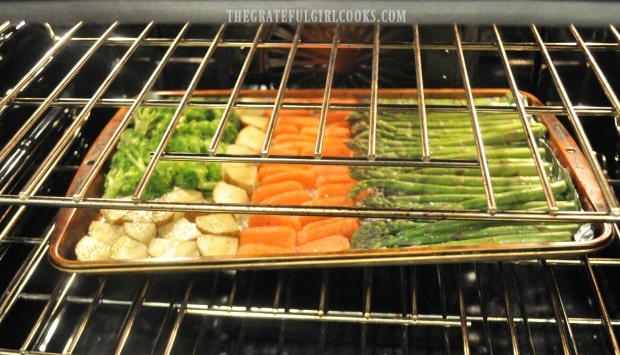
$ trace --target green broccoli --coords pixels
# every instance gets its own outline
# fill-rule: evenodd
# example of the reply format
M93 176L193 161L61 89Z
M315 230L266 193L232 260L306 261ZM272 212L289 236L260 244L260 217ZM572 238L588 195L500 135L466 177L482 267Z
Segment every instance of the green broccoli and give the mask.
M135 113L131 126L123 132L105 178L104 187L104 197L111 198L133 194L151 159L151 155L158 145L165 129L174 113L174 109L164 108L141 108ZM217 162L181 162L161 161L157 166L145 191L144 198L153 199L169 191L175 186L187 189L196 189L208 192L212 190L216 182L222 180L221 164ZM186 153L206 153L224 111L194 108L186 108L167 147L167 152ZM235 141L240 125L240 118L233 112L223 132L222 143L218 147L218 152L222 152L227 144Z

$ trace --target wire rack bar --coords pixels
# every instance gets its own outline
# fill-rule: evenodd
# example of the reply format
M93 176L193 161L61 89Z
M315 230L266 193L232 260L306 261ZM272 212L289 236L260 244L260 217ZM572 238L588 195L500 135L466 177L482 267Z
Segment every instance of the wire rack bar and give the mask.
M286 90L289 78L297 50L297 46L300 40L303 27L302 24L298 24L295 31L295 34L292 40L292 45L289 52L275 99L273 110L270 116L265 134L265 138L260 153L262 157L266 157L268 154L277 120L278 115L280 111Z
M477 152L477 156L481 171L483 185L485 189L485 194L487 201L487 211L492 214L496 212L497 208L491 180L490 171L486 154L475 104L466 63L461 44L461 38L458 25L454 24L454 33L457 50L457 57L463 85L465 90L466 99L469 110L471 122Z

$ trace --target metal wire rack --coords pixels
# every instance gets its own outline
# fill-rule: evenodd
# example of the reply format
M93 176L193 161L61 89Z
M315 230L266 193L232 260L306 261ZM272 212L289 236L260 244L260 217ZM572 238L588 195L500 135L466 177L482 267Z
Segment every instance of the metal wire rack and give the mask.
M220 271L166 275L88 276L62 273L51 268L46 258L55 214L59 207L176 208L191 211L238 211L232 207L153 204L141 200L139 190L134 201L115 201L85 197L84 192L65 198L67 184L106 115L120 107L157 106L181 107L201 105L189 101L189 95L167 103L147 96L152 89L170 89L160 76L167 65L186 62L173 54L180 49L207 49L197 64L196 74L183 89L189 94L200 85L201 70L208 70L213 48L239 49L245 56L233 79L227 101L210 105L227 109L275 107L275 111L290 108L369 110L376 121L380 56L383 50L411 51L419 92L430 85L423 80L421 51L451 52L470 105L453 109L471 112L474 124L477 111L498 109L472 106L472 73L467 61L469 53L492 53L505 71L506 83L514 93L522 88L513 75L521 60L531 65L533 59L543 62L557 95L557 102L540 107L515 107L519 114L555 114L566 118L603 189L608 212L572 214L548 213L535 217L527 213L502 215L494 210L491 190L488 209L472 216L462 211L438 211L434 216L457 218L560 219L583 221L617 222L618 203L580 120L614 119L620 111L613 74L599 63L619 53L620 34L613 25L603 30L568 28L574 38L546 40L540 27L531 25L527 41L503 38L512 30L490 25L491 40L463 41L460 26L449 28L453 36L449 42L425 42L418 26L407 27L413 40L402 42L381 42L381 27L374 27L371 42L326 43L261 41L262 25L253 34L253 40L224 37L226 26L214 29L212 36L199 36L189 24L175 27L172 36L154 34L154 24L128 29L117 23L101 30L79 23L72 27L55 29L50 47L0 96L0 114L26 110L28 118L16 123L0 152L0 163L8 162L12 154L46 116L50 107L73 111L69 122L64 122L40 161L26 169L17 183L2 185L0 226L0 288L0 351L11 353L165 352L262 353L408 353L423 349L431 353L559 353L620 353L616 337L618 323L617 289L612 280L620 264L615 257L615 244L598 254L577 259L492 262L363 268ZM293 59L286 66L273 102L266 104L237 101L256 51L278 49L292 52L304 49L324 49L330 51L326 78L332 74L338 48L365 50L372 54L370 97L368 105L329 105L330 79L326 81L323 104L291 104L283 101ZM573 103L572 79L564 77L562 56L580 56L605 101ZM155 48L161 54L132 91L124 97L107 95L131 63L132 55ZM88 79L81 73L98 66L98 52L110 48L118 55L97 89L78 94L70 87ZM66 47L82 49L59 81L53 81L42 94L35 90L36 83L46 82ZM281 161L264 155L253 158L221 157L214 153L200 159L239 161ZM370 154L359 162L333 161L381 166L386 164L372 154L374 142L369 140ZM164 141L154 154L161 159L189 159L163 153ZM438 164L427 150L420 160L409 164ZM13 23L0 24L0 38L11 33ZM442 107L425 107L423 94L418 105L431 111ZM294 162L316 163L318 156ZM319 213L342 214L340 210L324 210ZM405 217L424 217L412 210ZM251 206L247 211L271 212ZM603 41L596 35L601 31L608 35Z

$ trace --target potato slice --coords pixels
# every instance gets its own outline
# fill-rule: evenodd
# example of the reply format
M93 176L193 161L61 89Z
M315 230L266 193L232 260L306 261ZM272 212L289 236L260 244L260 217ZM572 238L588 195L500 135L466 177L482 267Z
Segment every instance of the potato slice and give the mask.
M124 222L123 227L124 233L131 238L143 243L148 244L152 239L156 237L157 231L157 227L155 223L149 222Z
M200 255L195 241L183 241L160 238L154 238L149 244L148 249L149 255L154 258L167 257L191 257Z
M103 217L108 223L117 224L122 224L126 217L126 215L131 211L127 210L105 209L103 209L100 211Z
M255 127L263 131L266 131L268 125L269 119L269 117L252 114L244 114L240 115L240 122L246 126L250 126Z
M262 147L265 137L265 132L255 127L251 126L246 126L239 131L234 144L242 145L252 149L254 153L258 153L261 151Z
M133 210L126 214L123 222L138 222L145 223L149 222L154 223L158 226L161 226L170 222L174 219L175 213L171 211L147 211Z
M195 190L190 190L174 187L171 191L163 195L156 199L156 201L165 202L172 202L189 203L202 200L204 199L202 192Z
M111 255L111 245L103 242L92 237L87 235L81 238L76 245L75 249L75 253L78 260L85 261L94 261L109 260Z
M189 240L195 240L198 236L202 234L197 228L195 224L189 221L187 218L184 217L174 221L167 224L163 226L159 227L158 232L160 236L167 239L184 241Z
M118 225L108 223L103 221L96 220L91 222L88 228L88 235L93 238L109 245L112 245L114 241L124 234L123 227Z
M225 182L218 182L215 187L212 193L213 199L215 203L245 204L250 202L250 200L246 190L243 189Z
M201 255L206 256L231 255L235 255L237 251L239 242L238 238L232 237L223 236L215 235L203 235L197 238L196 244Z
M111 247L111 253L110 255L111 259L119 260L136 259L148 258L148 247L143 243L137 241L125 235L124 235L115 240Z
M234 185L243 189L251 196L257 184L257 170L258 170L256 165L247 166L229 167L224 173L224 180L228 183Z
M236 219L230 214L210 214L206 215L203 215L196 217L195 222L198 229L205 234L209 234L224 235L234 237L238 236L240 232L240 227Z

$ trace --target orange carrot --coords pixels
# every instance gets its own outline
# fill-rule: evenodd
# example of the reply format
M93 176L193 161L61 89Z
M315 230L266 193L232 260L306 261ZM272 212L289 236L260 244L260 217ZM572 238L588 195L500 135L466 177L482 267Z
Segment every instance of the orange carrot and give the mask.
M333 235L314 240L302 245L298 247L298 252L303 253L311 253L332 252L336 252L345 251L350 249L350 242L348 238L341 235Z
M273 255L282 254L293 253L295 249L293 248L286 248L275 246L268 245L264 244L253 243L239 246L236 255L239 256L258 256Z
M247 221L248 227L271 226L287 226L292 228L298 231L302 229L302 225L298 216L282 215L270 215L254 214L249 216Z
M325 137L330 137L351 138L351 130L347 127L342 127L330 125L326 125L324 133ZM315 126L307 126L301 128L299 134L314 137L316 137L318 133L318 126L314 127Z
M258 227L250 227L243 230L239 236L239 245L254 244L262 244L285 248L294 248L296 241L296 230L287 226L260 226Z
M275 144L274 144L269 147L268 152L269 155L278 156L297 156L300 154L300 150L298 147L294 147L289 145Z
M280 134L297 134L299 133L299 129L296 125L288 123L283 123L277 122L273 132L274 136L276 136Z
M272 139L272 143L274 144L276 143L291 142L295 143L300 142L304 142L313 143L317 140L313 137L307 136L308 135L296 134L279 134Z
M349 207L354 205L354 200L346 196L335 196L337 197L322 198L316 199L303 203L303 205L311 206L326 207ZM308 215L298 216L302 225L321 220L330 218L332 218L328 216Z
M265 177L272 174L284 171L289 171L294 170L305 169L307 166L288 164L265 164L258 168L257 177L260 182Z
M349 115L353 113L353 111L347 111L333 110L328 112L327 122L329 123L340 122L346 122L345 120Z
M341 235L349 239L350 239L359 226L360 223L358 218L350 217L332 217L330 218L314 222L304 225L301 231L297 232L297 244L302 245L321 238L333 235Z
M317 127L319 123L319 116L287 116L285 117L281 117L279 118L282 122L296 125L300 130L304 127Z
M340 196L347 196L350 190L357 182L354 182L326 184L320 186L316 189L315 196L316 198L320 198Z
M269 205L300 205L305 202L311 200L311 196L307 191L303 190L297 190L293 191L283 192L264 199L259 203Z
M343 143L325 143L322 148L322 155L329 157L350 157L354 156L355 152ZM300 149L300 155L314 155L314 145L311 149L305 148Z
M255 203L259 203L266 199L284 192L297 191L303 191L304 189L303 185L297 181L283 181L268 185L262 185L256 188L252 194L251 201Z
M349 168L347 166L339 165L314 165L309 168L314 171L317 177L325 175L344 174L349 172Z
M327 184L355 182L356 180L352 179L349 174L335 174L333 175L326 175L318 176L315 183L316 187Z
M260 181L263 186L284 181L297 181L301 183L303 187L309 189L314 187L316 179L315 173L311 170L307 169L296 169L292 170L274 173L265 177Z

